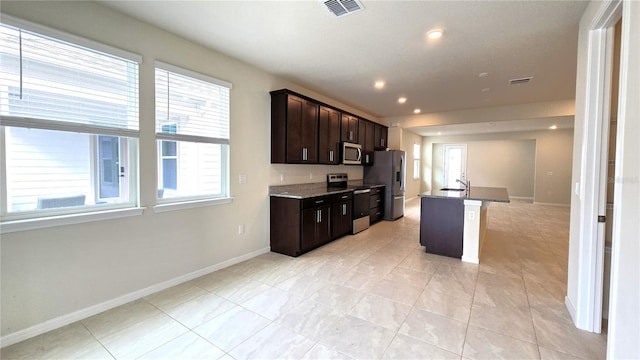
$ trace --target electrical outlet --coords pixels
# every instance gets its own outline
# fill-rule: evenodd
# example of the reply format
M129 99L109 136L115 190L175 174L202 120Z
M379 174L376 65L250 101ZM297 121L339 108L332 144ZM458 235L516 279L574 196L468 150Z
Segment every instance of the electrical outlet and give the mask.
M244 224L240 224L238 227L238 234L240 234L241 235L245 233L245 226Z
M313 179L313 173L309 173L309 179Z
M547 171L547 175L551 176L552 174L553 176L553 172L549 171L548 173Z
M469 211L469 220L474 220L475 218L475 211Z
M280 175L280 181L284 181L285 179L285 175L286 174L282 173Z
M246 184L247 182L247 175L245 174L240 174L239 177L239 183L242 184Z

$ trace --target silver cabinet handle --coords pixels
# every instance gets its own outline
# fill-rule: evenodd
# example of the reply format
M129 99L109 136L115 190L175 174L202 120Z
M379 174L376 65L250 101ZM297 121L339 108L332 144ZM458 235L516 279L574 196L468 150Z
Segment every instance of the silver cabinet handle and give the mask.
M330 156L330 161L333 161L334 159L334 154L333 150L330 150L329 154Z
M322 210L318 210L319 220L318 222L321 223L322 221Z
M323 200L318 200L314 202L317 204L321 204L325 201Z
M353 131L350 130L349 133L349 140L352 141L353 139Z
M365 157L365 163L369 163L369 156L368 153Z
M383 143L385 143L385 139L383 137L381 140L381 146L382 146L386 145Z
M346 215L346 211L347 205L345 204L343 204L343 215Z
M320 222L319 218L320 220L319 215L320 217L319 213L320 215L320 210L317 210L316 213L316 222L318 223Z

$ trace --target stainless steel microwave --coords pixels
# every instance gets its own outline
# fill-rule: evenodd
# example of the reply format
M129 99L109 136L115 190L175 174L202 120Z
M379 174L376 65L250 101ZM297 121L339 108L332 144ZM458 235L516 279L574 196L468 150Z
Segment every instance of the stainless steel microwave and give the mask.
M342 147L342 164L353 165L362 165L362 146L359 144L351 143L347 142L343 142Z

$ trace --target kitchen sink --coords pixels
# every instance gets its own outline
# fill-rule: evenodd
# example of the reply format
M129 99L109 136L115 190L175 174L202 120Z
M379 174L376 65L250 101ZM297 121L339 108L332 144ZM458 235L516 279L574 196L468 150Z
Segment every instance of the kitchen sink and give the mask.
M457 188L442 188L439 190L444 191L465 191L465 189Z

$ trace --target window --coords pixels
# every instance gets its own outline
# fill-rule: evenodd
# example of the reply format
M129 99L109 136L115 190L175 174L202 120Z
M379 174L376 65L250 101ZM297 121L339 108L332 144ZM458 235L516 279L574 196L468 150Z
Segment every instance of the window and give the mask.
M420 177L420 161L421 145L417 144L413 144L413 159L414 164L413 169L413 179L419 179Z
M62 40L68 38L103 49L107 47L51 30L39 28L37 33L26 29L38 26L3 18L3 22L16 23L19 27L0 23L0 165L2 169L2 220L37 218L45 216L136 206L137 168L138 108L138 70L139 56L112 49L120 55L126 54L127 58Z
M229 117L231 84L167 64L156 62L155 80L156 86L156 136L158 151L158 198L169 201L199 199L229 198Z

